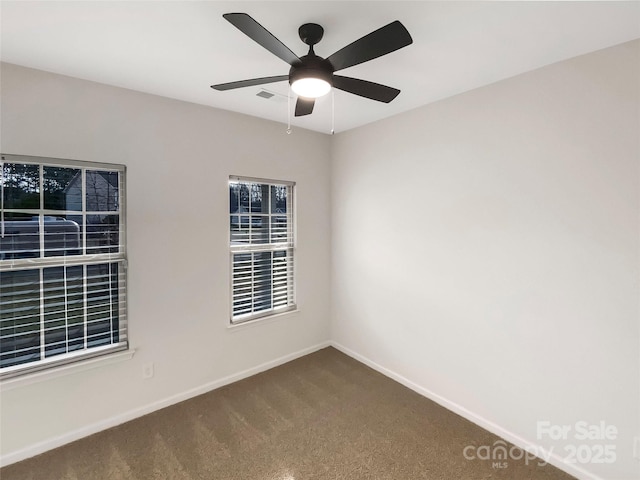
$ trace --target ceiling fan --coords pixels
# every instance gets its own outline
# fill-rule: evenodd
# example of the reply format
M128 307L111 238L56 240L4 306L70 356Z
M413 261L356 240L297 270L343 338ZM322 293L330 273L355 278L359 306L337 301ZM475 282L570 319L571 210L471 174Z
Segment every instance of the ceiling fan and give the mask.
M398 21L392 22L351 43L325 59L316 55L313 48L323 37L324 30L322 26L312 23L303 24L298 31L301 40L310 47L307 55L299 57L261 25L246 13L226 13L223 17L253 40L269 51L289 64L291 67L288 75L264 77L213 85L210 88L221 91L288 80L292 89L298 96L295 109L295 117L311 114L314 107L315 99L328 93L332 87L373 100L390 103L401 91L385 85L350 77L335 75L334 72L383 56L411 44L412 38L404 26Z

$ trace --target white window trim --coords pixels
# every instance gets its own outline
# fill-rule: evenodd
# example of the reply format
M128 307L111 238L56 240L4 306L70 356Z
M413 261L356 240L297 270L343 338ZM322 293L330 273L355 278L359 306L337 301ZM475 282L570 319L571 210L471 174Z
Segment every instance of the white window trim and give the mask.
M30 267L39 269L56 266L87 265L91 264L117 262L122 264L124 281L124 301L120 301L120 318L124 323L120 333L124 335L124 341L75 353L62 354L43 360L7 367L0 370L0 387L5 391L9 386L29 384L44 379L52 378L88 368L131 358L135 351L129 348L129 324L127 312L128 284L126 271L128 266L126 246L126 165L76 160L2 153L0 164L11 163L36 164L42 166L81 168L83 181L86 171L95 170L121 171L119 178L119 191L120 199L118 208L119 222L119 250L117 254L107 253L83 255L78 257L64 257L63 263L57 257L40 257L36 259L13 259L9 261L0 261L0 272L5 271L17 270ZM42 208L42 203L40 209L26 209L23 211L41 215L49 214L48 210ZM83 207L81 211L83 216L87 214L84 204L85 199L83 194ZM83 237L83 244L86 243L86 231Z
M283 250L281 244L261 244L231 246L229 242L229 318L227 326L230 330L239 327L254 325L258 323L265 323L269 320L273 320L285 315L299 311L296 298L297 286L297 264L295 260L297 247L297 223L295 219L297 210L296 191L296 182L292 181L270 179L255 177L230 175L227 184L227 194L229 189L229 184L233 182L278 185L290 187L291 197L288 201L290 212L290 232L292 237L291 246L284 248L290 250L293 261L292 291L293 303L288 306L247 315L242 320L234 319L233 308L234 291L233 286L233 255L237 253L248 252ZM227 208L227 242L231 237L231 226L229 220L229 208ZM281 247L275 249L276 245Z
M102 354L98 356L87 358L71 363L57 365L49 368L31 372L26 372L21 375L0 380L0 390L2 392L31 385L61 377L129 360L135 355L136 349L129 349Z
M226 326L229 331L235 331L244 327L263 325L269 323L281 320L283 320L292 314L296 314L300 312L300 308L296 305L295 307L284 311L279 311L271 314L267 316L256 318L242 322L236 323L228 323Z

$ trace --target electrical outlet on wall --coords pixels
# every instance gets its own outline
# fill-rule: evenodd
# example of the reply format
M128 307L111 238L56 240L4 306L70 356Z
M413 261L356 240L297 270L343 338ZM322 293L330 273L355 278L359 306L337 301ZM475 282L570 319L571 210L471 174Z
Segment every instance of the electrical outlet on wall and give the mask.
M149 379L153 377L154 375L154 366L153 362L148 362L143 365L143 378L145 379Z
M633 447L634 458L639 461L640 461L640 435L636 436L635 435L634 442L634 449Z

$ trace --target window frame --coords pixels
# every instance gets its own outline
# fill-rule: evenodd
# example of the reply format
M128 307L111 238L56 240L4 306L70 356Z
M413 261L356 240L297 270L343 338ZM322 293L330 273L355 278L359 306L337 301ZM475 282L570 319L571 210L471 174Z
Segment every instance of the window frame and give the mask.
M296 228L296 182L292 181L261 178L244 176L230 175L227 184L227 194L230 194L230 184L235 183L255 184L286 187L288 190L286 215L288 219L287 237L288 241L279 243L260 243L240 245L232 245L231 238L232 232L230 219L234 214L240 218L241 212L230 212L230 199L227 205L227 237L229 252L229 327L235 327L269 319L290 312L297 311L296 288L297 271L296 264L297 235ZM234 316L234 254L268 252L272 252L285 251L288 258L287 273L290 283L287 288L287 295L290 300L286 306L274 308L272 304L269 309L260 310L245 314ZM274 282L272 276L271 286L273 290Z
M47 357L41 354L48 345L40 343L41 355L39 360L8 366L0 369L0 382L34 373L45 373L58 367L90 361L94 362L100 357L129 350L127 304L128 266L126 242L126 165L108 163L2 153L0 163L2 167L7 163L37 165L39 170L40 208L25 209L3 208L0 222L5 222L4 213L24 213L39 217L39 226L38 231L40 246L40 256L33 258L20 258L0 259L0 273L36 270L40 271L40 322L42 322L45 314L43 303L46 299L43 288L44 270L50 268L64 268L82 266L83 293L85 297L83 313L84 337L84 348ZM91 279L87 273L90 265L118 265L118 271L115 275L118 295L118 309L117 342L87 348L86 329L89 307L86 299L89 292L88 287ZM82 206L80 210L63 210L47 209L44 205L43 172L46 167L52 167L80 169L82 181ZM68 255L46 256L44 246L45 226L45 217L59 215L68 216L70 212L83 218L82 237L82 253L78 255ZM94 211L86 208L86 174L91 171L118 172L118 206L117 210ZM118 215L118 252L87 253L87 216L101 214L106 215ZM47 332L41 328L40 333L42 339Z

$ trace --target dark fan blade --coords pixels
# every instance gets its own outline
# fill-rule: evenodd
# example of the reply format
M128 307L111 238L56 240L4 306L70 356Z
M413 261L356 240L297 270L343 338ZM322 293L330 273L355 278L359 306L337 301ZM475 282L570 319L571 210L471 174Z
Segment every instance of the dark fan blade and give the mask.
M307 115L312 113L314 107L315 99L310 98L310 99L302 97L298 97L296 104L295 111L295 117Z
M329 57L327 59L336 71L374 59L387 54L411 44L412 38L404 26L399 21L395 21L357 40L338 51Z
M275 76L258 78L246 80L232 82L214 85L211 86L213 89L221 91L245 87L258 85L277 82L279 81L288 80L288 75L281 75L279 76Z
M387 86L367 81L349 77L334 75L333 78L333 86L338 89L357 95L374 100L386 103L391 102L400 92L400 90Z
M226 13L223 17L256 42L272 53L291 65L295 62L299 62L301 59L272 34L247 14L243 13Z

